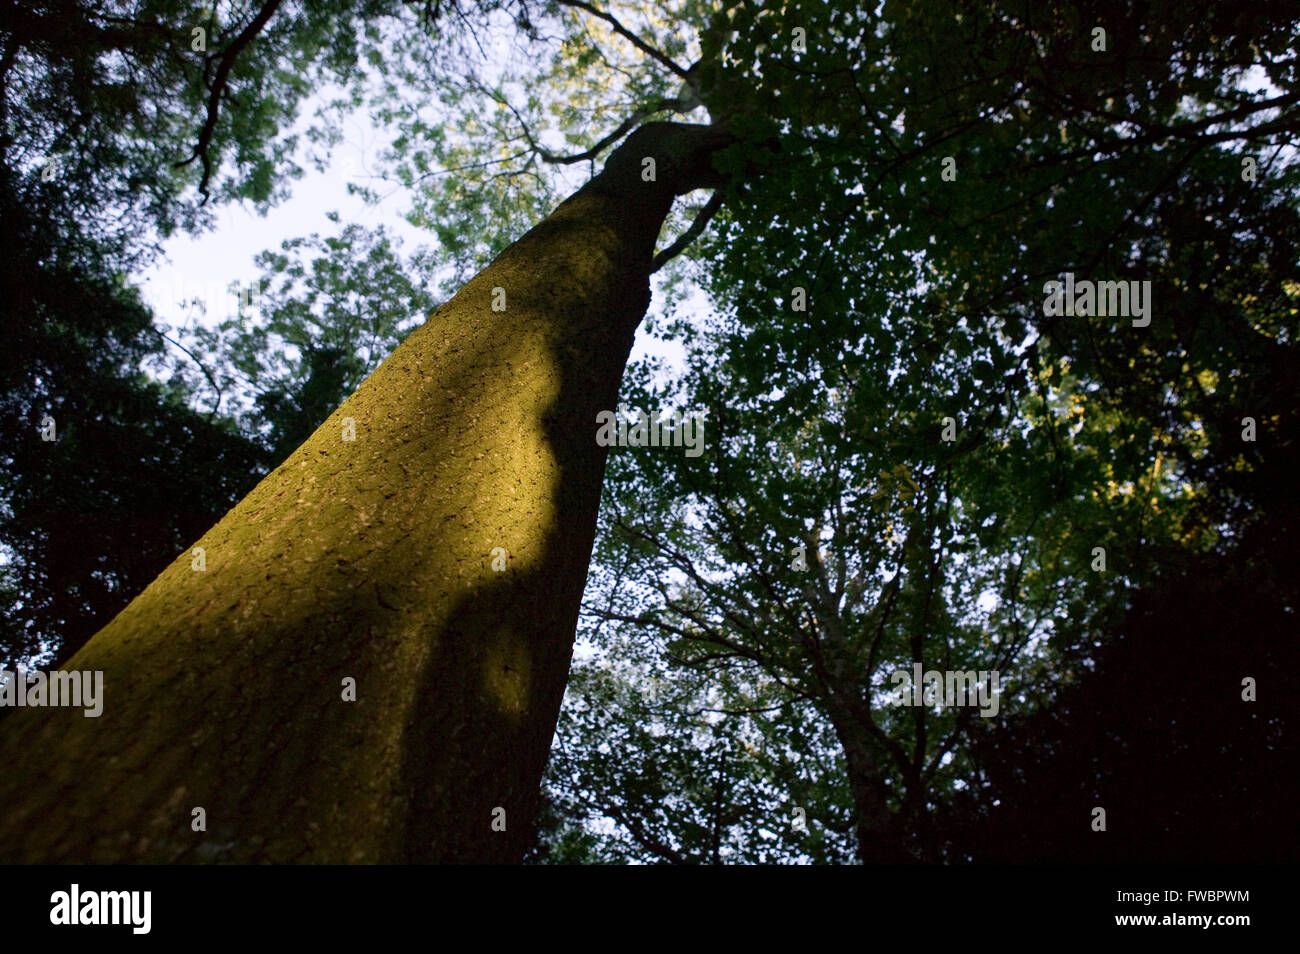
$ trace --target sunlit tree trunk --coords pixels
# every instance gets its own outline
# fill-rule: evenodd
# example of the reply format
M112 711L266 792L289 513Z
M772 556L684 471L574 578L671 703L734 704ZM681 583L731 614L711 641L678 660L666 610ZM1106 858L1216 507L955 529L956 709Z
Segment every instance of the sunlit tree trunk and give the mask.
M207 569L194 569L195 552L184 553L66 664L66 669L104 671L104 714L86 719L80 709L24 708L0 725L0 857L5 861L350 861L514 861L521 857L563 692L592 543L606 452L595 441L597 411L613 407L635 330L650 301L648 278L655 241L675 194L720 184L710 159L727 137L715 127L654 123L637 130L610 158L604 171L505 251L407 339L316 432L199 541ZM654 181L646 181L646 158L655 159Z

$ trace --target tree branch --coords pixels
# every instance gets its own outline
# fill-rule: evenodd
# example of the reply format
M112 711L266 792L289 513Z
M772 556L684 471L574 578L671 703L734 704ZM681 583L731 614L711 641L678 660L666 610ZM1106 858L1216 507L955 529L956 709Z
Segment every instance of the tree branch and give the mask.
M686 249L703 231L722 205L722 197L721 190L716 190L688 228L672 243L653 257L650 272L653 274Z
M490 94L494 100L508 109L519 123L525 139L534 153L545 162L552 164L573 164L594 159L609 146L629 133L644 120L658 113L667 111L680 112L685 104L679 99L662 99L651 105L637 110L610 133L584 152L571 155L563 155L552 152L538 143L524 119L507 99Z
M203 198L202 205L206 205L209 197L208 186L211 175L211 162L209 150L215 130L219 112L221 98L226 89L230 72L239 54L265 26L280 4L281 0L265 0L256 16L238 35L221 56L210 92L205 120L197 143L189 157L174 164L182 168L197 159L201 161L203 172L198 188Z
M156 333L190 357L199 368L216 393L216 402L208 413L208 418L210 421L219 408L223 397L223 392L213 375L206 366L193 352L165 333L154 327Z
M582 0L557 0L562 5L582 10L607 22L618 33L647 55L684 80L687 80L687 69L680 66L663 53L650 46L625 27L613 16L597 9Z

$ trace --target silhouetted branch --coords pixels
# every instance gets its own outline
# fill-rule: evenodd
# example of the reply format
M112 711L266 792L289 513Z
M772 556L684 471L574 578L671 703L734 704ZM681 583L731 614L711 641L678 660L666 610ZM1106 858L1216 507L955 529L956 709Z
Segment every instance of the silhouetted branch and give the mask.
M720 190L716 190L688 228L672 243L653 257L651 267L651 273L656 272L684 250L699 236L722 205L722 196Z
M198 188L205 205L209 197L208 186L211 174L211 164L209 150L219 114L220 100L227 86L229 74L239 54L265 26L280 4L281 0L265 0L257 15L222 54L210 91L205 121L192 154L184 160L179 161L174 165L181 167L188 165L198 158L202 162L203 172Z

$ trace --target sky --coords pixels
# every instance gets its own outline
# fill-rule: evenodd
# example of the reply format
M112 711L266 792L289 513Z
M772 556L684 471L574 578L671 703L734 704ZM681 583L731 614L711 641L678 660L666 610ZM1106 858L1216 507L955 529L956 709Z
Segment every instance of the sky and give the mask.
M431 242L432 237L407 223L402 216L408 202L404 190L394 186L387 198L373 208L345 189L350 178L359 183L370 183L379 150L385 145L380 133L360 113L349 118L344 142L335 149L325 172L310 170L293 184L291 197L262 216L248 202L223 204L215 209L215 227L199 236L179 233L164 244L163 258L136 278L147 301L161 320L174 328L197 322L211 327L234 314L236 295L227 290L233 281L245 286L259 275L252 258L261 251L278 248L282 241L316 232L333 235L349 222L372 228L384 226L402 239L404 251L409 254L418 244ZM327 95L323 94L307 104L296 132L302 132ZM206 302L206 316L182 303L199 296ZM341 221L337 225L325 217L329 211L338 211Z

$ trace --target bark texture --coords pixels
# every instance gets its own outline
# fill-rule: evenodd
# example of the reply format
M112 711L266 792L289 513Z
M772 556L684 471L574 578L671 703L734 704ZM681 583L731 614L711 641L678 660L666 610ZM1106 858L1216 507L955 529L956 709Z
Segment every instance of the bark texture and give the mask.
M604 171L511 246L414 332L309 439L194 545L206 550L207 571L194 571L188 550L63 667L105 672L103 716L86 719L80 709L22 708L0 726L0 858L6 862L511 862L522 855L564 688L592 543L606 451L595 443L596 412L613 407L635 331L649 303L648 275L655 242L675 194L721 183L710 161L729 136L715 128L654 122L633 133L611 156ZM496 546L509 553L506 572L491 569ZM356 679L356 702L341 699L346 677ZM643 181L645 157L656 159L656 182ZM505 289L506 311L492 311L494 288ZM193 831L194 808L204 808L207 831ZM356 442L342 440L347 418L355 420Z

